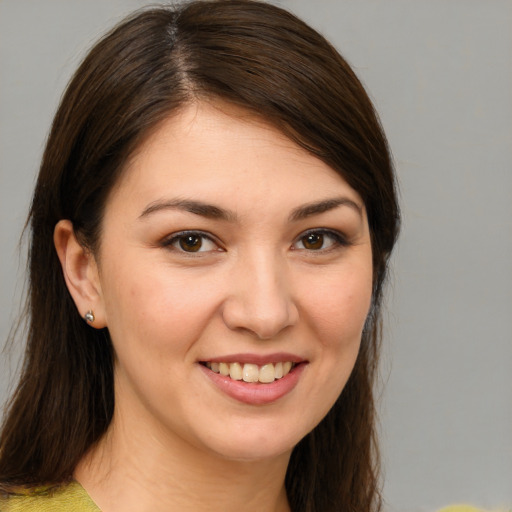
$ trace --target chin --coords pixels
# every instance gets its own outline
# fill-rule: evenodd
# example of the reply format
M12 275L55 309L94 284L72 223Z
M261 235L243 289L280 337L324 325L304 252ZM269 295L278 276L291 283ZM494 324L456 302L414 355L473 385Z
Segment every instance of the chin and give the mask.
M296 443L294 444L279 444L272 442L265 445L259 445L255 443L251 445L235 446L224 447L221 451L216 450L217 455L226 460L238 462L260 462L270 460L274 460L277 458L286 457L287 461Z
M301 428L296 424L287 429L284 425L279 426L250 425L246 423L238 426L237 430L231 430L227 436L227 431L221 432L218 436L212 437L205 441L204 445L217 455L226 460L250 462L268 460L283 457L289 457L293 449L315 426Z

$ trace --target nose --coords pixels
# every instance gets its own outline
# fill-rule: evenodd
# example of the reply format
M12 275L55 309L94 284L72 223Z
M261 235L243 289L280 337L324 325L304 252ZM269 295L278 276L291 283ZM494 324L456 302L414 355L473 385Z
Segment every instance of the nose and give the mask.
M285 267L277 262L275 257L261 256L249 260L245 259L237 265L237 269L230 275L229 291L223 305L222 314L225 324L232 330L245 331L262 340L267 340L275 337L283 330L297 323L299 314L296 303L291 294L291 284Z

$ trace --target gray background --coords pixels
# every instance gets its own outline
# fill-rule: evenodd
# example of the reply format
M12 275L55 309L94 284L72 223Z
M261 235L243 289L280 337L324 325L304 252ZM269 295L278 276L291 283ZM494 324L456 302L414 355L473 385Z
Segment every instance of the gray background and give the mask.
M404 221L401 240L395 258L386 317L387 328L382 369L381 425L387 511L430 511L444 504L463 501L489 507L512 507L512 120L512 1L502 0L364 0L328 1L286 0L279 2L297 13L330 38L352 65L367 86L379 110L394 153L401 190ZM0 341L6 338L17 309L17 301L23 286L23 261L16 250L45 138L60 94L86 48L105 30L133 8L149 3L135 0L0 0ZM0 366L0 400L7 398L7 380L17 361L3 354Z

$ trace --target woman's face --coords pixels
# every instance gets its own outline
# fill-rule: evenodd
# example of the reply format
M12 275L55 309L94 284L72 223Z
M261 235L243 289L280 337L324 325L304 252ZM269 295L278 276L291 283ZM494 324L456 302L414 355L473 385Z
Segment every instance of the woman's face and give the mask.
M162 123L135 154L108 200L104 218L97 274L104 317L115 348L115 384L116 418L135 431L140 425L158 442L176 442L229 459L255 460L286 453L324 417L342 390L356 361L363 326L370 306L372 286L372 255L366 211L359 195L331 168L296 145L267 123L242 110L226 104L197 103L189 106Z

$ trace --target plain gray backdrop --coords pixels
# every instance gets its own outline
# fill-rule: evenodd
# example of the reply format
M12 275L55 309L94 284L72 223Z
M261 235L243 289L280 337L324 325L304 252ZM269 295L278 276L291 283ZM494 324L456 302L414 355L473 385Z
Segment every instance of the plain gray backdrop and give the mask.
M279 3L295 12L327 36L350 62L367 87L379 111L393 151L400 184L403 213L403 232L394 259L388 297L380 405L387 510L394 512L427 511L454 502L469 502L491 508L512 506L512 24L512 2L508 0L284 0ZM87 47L126 13L149 2L132 0L0 0L0 341L5 340L16 315L24 277L24 264L17 248L46 135L63 88ZM0 363L0 401L7 399L8 380L18 365L16 354L11 358L4 354Z

